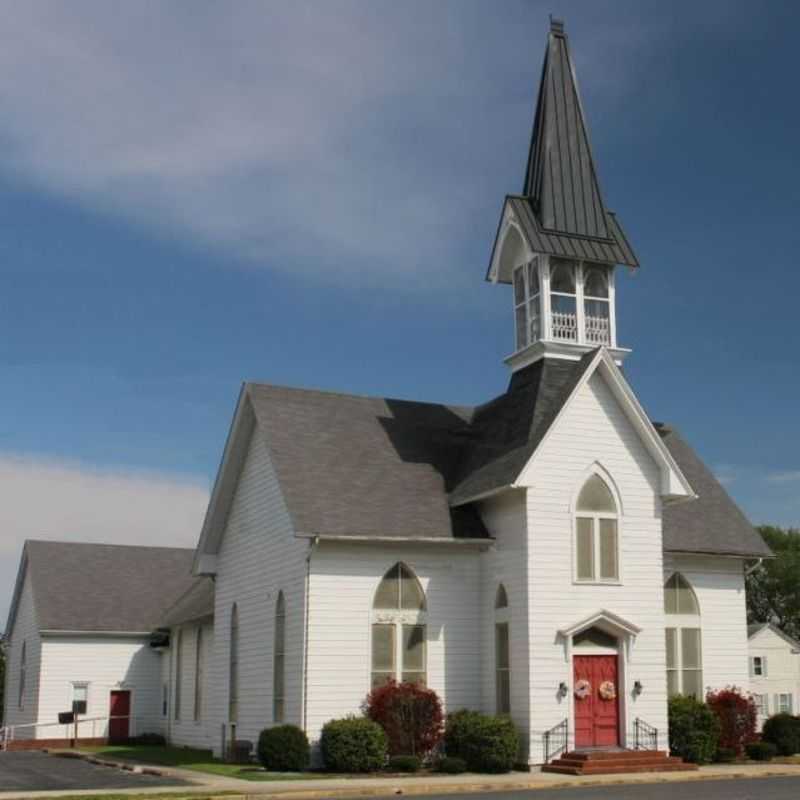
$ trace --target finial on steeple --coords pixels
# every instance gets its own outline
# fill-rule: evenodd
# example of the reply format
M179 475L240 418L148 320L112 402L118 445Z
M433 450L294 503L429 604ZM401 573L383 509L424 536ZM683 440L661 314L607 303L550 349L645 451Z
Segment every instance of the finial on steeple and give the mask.
M555 34L562 35L564 34L564 21L556 18L554 18L552 14L549 15L550 25L550 31Z

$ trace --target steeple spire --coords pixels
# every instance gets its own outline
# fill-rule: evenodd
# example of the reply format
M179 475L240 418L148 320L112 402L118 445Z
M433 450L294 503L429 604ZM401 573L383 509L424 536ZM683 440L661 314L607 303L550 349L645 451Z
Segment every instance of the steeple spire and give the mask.
M551 22L531 140L523 194L533 200L533 206L544 230L603 239L611 238L605 209L590 146L589 136L563 22L552 18Z

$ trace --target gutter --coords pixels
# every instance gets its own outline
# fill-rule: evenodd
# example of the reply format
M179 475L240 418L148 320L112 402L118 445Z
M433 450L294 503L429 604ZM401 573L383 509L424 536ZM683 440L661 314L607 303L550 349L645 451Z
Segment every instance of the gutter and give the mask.
M305 591L305 609L304 632L303 663L303 684L302 715L301 726L304 732L308 735L307 724L308 693L309 636L310 618L310 580L312 556L319 543L320 537L315 535L311 537L309 544L309 549L306 558Z
M316 543L325 542L353 543L358 544L369 543L394 544L435 545L458 546L479 546L486 547L495 544L495 538L460 537L403 537L356 535L327 535L298 533L294 534L299 538L307 538Z

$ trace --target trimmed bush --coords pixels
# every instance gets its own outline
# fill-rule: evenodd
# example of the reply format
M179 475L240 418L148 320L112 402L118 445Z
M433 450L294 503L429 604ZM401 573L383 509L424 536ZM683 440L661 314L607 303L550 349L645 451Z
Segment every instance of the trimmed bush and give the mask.
M396 755L389 758L388 769L391 772L413 773L419 771L422 765L421 759L413 755Z
M469 710L461 710L448 716L445 731L445 748L447 756L462 759L470 771L493 773L507 772L511 770L517 758L519 746L519 736L513 723L508 716L492 716Z
M731 763L735 761L737 757L737 753L734 749L726 747L719 747L715 756L714 761L718 763Z
M720 731L720 723L715 713L705 704L692 697L680 695L670 698L668 706L669 724L669 741L671 754L691 763L706 763L712 760L717 751Z
M322 729L320 741L321 754L326 768L333 772L357 773L378 771L385 766L387 754L387 742L386 735L382 727L371 720L364 718L349 717L342 719L329 721Z
M416 755L424 758L436 747L444 733L444 721L441 703L435 691L416 684L396 682L392 680L372 690L365 700L363 709L365 716L381 725L387 737L389 755Z
M747 755L751 760L758 761L769 761L778 753L776 746L769 742L753 742L746 745L746 751Z
M762 731L762 740L774 744L779 754L784 756L793 755L800 752L800 719L789 714L776 714L765 721Z
M719 742L720 748L733 750L736 756L743 755L745 746L749 743L756 741L756 729L757 711L753 698L747 693L734 686L725 688L716 692L709 692L706 697L706 703L717 716L720 724L720 735Z
M257 746L257 756L258 760L266 770L280 772L300 772L306 769L309 763L310 753L309 743L305 732L296 726L287 724L261 730Z
M437 767L439 772L450 774L460 774L466 772L467 768L466 762L461 758L449 756L445 756L439 760Z
M143 746L166 746L166 739L161 733L145 732L135 737L135 744Z

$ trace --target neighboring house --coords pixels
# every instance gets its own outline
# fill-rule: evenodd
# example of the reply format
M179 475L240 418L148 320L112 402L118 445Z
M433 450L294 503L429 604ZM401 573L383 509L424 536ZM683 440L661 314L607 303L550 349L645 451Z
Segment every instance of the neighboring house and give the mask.
M747 561L770 556L768 548L705 465L672 427L651 422L619 366L628 353L616 339L615 265L639 266L620 223L603 202L563 27L554 22L548 42L523 192L505 199L488 275L490 283L508 285L516 337L507 390L480 406L455 406L246 383L242 388L193 562L194 584L187 585L160 619L152 643L162 658L156 704L173 743L210 745L219 754L232 737L254 741L262 728L280 723L299 724L315 742L326 720L358 712L368 690L389 678L423 682L439 694L447 711L465 707L510 714L522 734L522 760L542 763L544 734L560 725L568 730L570 747L635 747L642 722L658 730L658 747L667 748L667 695L748 684L744 573Z
M784 633L774 624L762 623L748 626L749 676L750 690L753 694L758 708L759 726L769 716L779 713L796 714L800 703L800 643Z
M6 631L8 636L4 725L15 727L17 740L34 739L60 742L73 736L73 730L57 724L59 713L71 710L74 702L86 703L78 733L83 739L127 738L132 725L141 730L162 730L158 699L162 658L150 647L151 633L162 620L166 606L196 581L189 575L193 551L184 549L30 541L24 547ZM120 717L109 731L106 719L110 716Z

